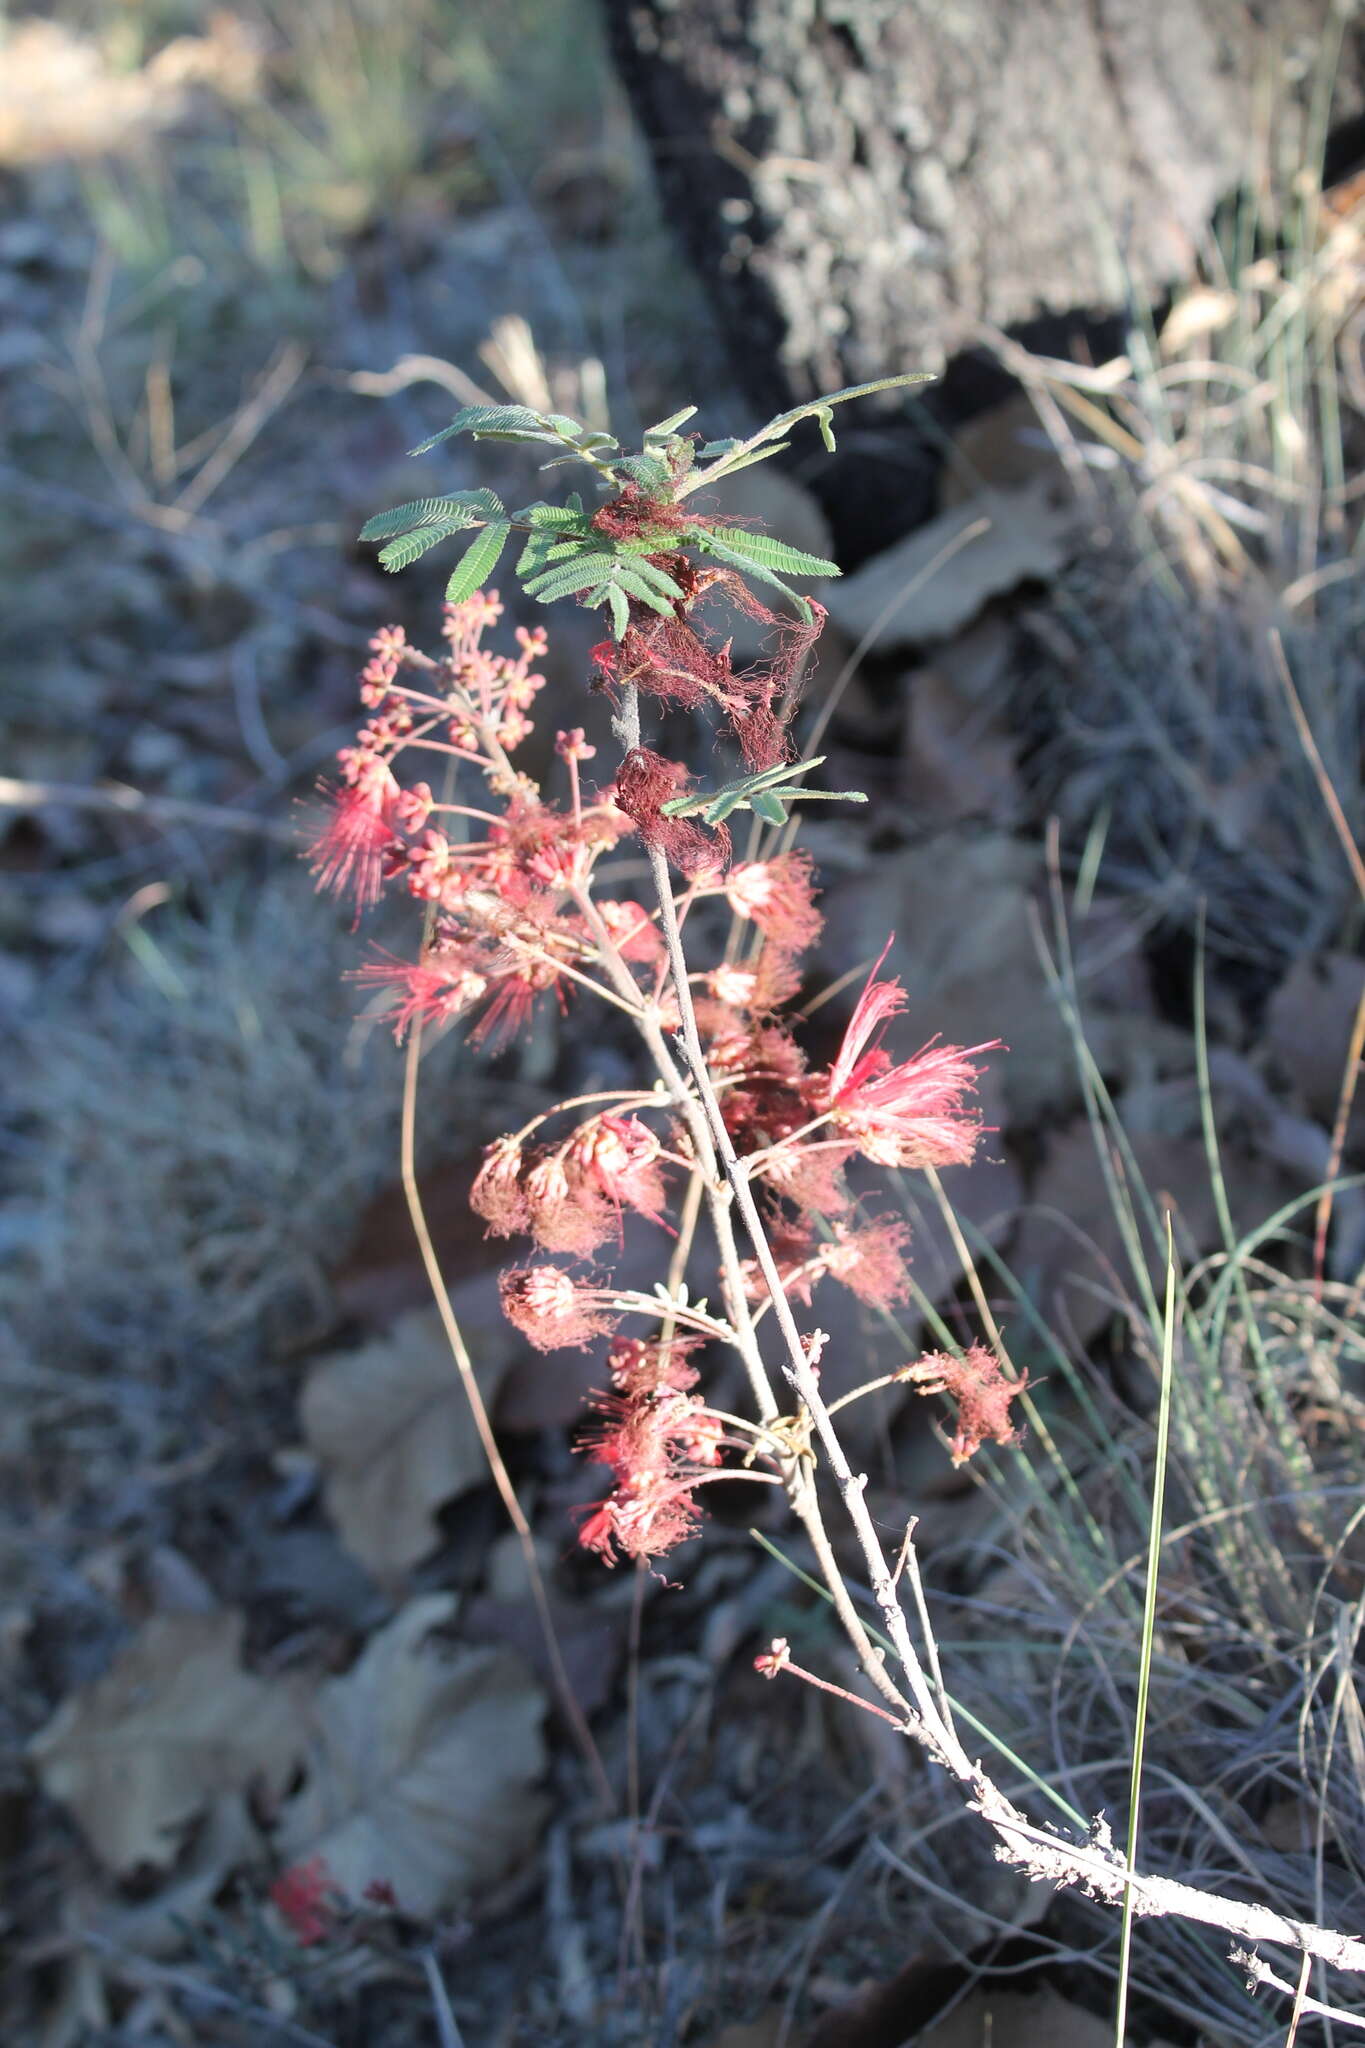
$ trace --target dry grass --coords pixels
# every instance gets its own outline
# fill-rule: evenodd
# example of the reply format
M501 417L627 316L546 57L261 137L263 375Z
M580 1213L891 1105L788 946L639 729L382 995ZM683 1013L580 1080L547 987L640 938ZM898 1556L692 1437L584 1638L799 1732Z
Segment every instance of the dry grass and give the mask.
M1176 299L1158 332L1150 313L1134 315L1125 355L1092 371L1044 362L1023 365L1046 420L1090 502L1092 544L1034 618L1035 671L1023 694L1025 717L1037 736L1031 771L1038 802L1062 817L1075 857L1102 863L1106 884L1142 901L1168 928L1189 931L1202 904L1213 943L1263 976L1340 932L1351 886L1294 726L1268 636L1281 634L1291 672L1345 814L1358 835L1365 821L1360 762L1365 725L1365 601L1361 584L1359 462L1365 447L1365 393L1358 374L1365 277L1358 203L1340 215L1303 183L1290 207L1247 204L1230 215L1207 252L1204 280Z

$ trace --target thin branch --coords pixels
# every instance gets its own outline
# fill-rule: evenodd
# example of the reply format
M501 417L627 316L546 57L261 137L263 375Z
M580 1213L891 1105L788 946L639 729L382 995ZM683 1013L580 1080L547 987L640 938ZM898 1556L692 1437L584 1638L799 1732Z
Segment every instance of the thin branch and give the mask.
M29 810L60 807L105 811L144 819L153 824L191 824L271 839L284 843L294 843L297 835L292 825L238 809L149 794L125 784L109 782L93 786L63 784L0 776L0 807Z
M607 1810L615 1811L616 1801L599 1752L573 1688L562 1655L530 1526L522 1509L496 1439L458 1319L454 1313L425 1214L416 1175L416 1111L423 1022L418 1018L409 1037L405 1063L401 1131L401 1179L412 1226L431 1290L492 1478L518 1537L556 1691L562 1709Z

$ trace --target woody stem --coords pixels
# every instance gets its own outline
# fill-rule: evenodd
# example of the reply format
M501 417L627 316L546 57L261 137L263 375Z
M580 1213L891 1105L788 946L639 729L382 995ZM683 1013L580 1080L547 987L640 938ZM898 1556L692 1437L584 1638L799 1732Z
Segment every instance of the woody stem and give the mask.
M722 1261L728 1310L751 1378L763 1387L759 1416L768 1423L777 1413L740 1276L733 1210L739 1207L792 1357L784 1371L814 1417L818 1415L802 1380L818 1395L818 1388L782 1287L758 1210L723 1120L701 1046L667 860L660 847L646 845L681 1026L676 1043L696 1090L683 1098L697 1114L711 1166L706 1179L708 1206ZM797 1454L783 1460L783 1476L792 1506L811 1543L835 1609L868 1678L909 1729L921 1718L897 1688L847 1589L825 1527L809 1465ZM638 691L627 684L614 728L624 748L630 752L641 745ZM893 1634L898 1654L909 1654L913 1674L920 1670L859 1490L858 1497L881 1575L900 1621L905 1653ZM659 1041L670 1068L677 1071L660 1031ZM932 1694L923 1680L924 1699L934 1713ZM717 1161L725 1176L722 1184L715 1171Z

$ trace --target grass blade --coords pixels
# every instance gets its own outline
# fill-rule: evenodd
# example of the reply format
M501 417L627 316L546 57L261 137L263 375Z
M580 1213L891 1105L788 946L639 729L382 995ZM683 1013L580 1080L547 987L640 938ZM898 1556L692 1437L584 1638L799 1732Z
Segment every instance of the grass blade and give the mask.
M1135 1867L1139 1832L1141 1780L1147 1723L1168 1456L1176 1313L1175 1261L1169 1211L1166 1222L1166 1269L1161 1378L1138 1683L1133 1740L1126 1856L1129 1869ZM1115 2048L1123 2048L1126 2032L1135 1898L1130 1883L1124 1890L1115 2023Z

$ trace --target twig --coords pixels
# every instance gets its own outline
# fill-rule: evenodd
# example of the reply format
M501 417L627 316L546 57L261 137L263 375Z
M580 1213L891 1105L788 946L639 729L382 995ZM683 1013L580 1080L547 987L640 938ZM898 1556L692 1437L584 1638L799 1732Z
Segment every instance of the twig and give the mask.
M743 1164L735 1154L708 1071L697 1029L666 857L651 847L650 859L681 1027L675 1041L704 1114L708 1135L754 1249L788 1353L783 1369L815 1426L864 1558L873 1594L909 1687L913 1706L902 1697L849 1599L821 1517L813 1483L805 1470L786 1473L791 1502L817 1553L826 1586L868 1677L898 1713L897 1724L949 1770L967 1792L969 1810L979 1813L999 1836L1001 1859L1036 1881L1083 1888L1091 1895L1146 1917L1173 1915L1215 1927L1246 1941L1279 1943L1342 1968L1365 1972L1365 1941L1258 1906L1221 1897L1187 1884L1138 1872L1114 1849L1108 1825L1097 1819L1085 1844L1069 1842L1030 1821L968 1755L940 1711L929 1676L911 1645L906 1618L864 1497L865 1479L853 1473L820 1392L819 1381L792 1315ZM638 703L616 725L632 746L639 744Z
M136 1954L91 1929L84 1937L87 1946L117 1963L133 1983L159 1984L180 1991L186 1998L212 2009L234 2014L273 2031L280 2039L297 2044L297 2048L337 2048L335 2043L305 2027L184 1971Z
M496 403L492 396L456 366L443 359L428 355L409 353L400 357L390 370L382 373L363 371L354 372L346 378L347 387L360 394L382 397L394 395L417 382L432 382L447 390L463 405L492 405Z
M436 2017L441 2048L464 2048L463 2041L436 1958L429 1947L421 1952L420 1959L426 1976Z
M1306 1983L1311 1956L1305 1952L1301 1965L1299 1983L1294 1985L1281 1978L1254 1952L1234 1948L1230 1959L1245 1970L1251 1983L1266 1985L1293 1997L1295 2002L1284 2048L1292 2048L1301 2014L1308 2013L1357 2029L1365 2030L1365 2016L1321 2002L1306 1993Z
M43 782L0 776L0 807L21 809L70 808L101 810L146 818L151 823L186 823L268 838L283 843L294 843L297 834L289 824L228 807L152 795L125 784L110 782L90 786Z
M1361 897L1365 902L1365 865L1336 791L1321 755L1288 666L1280 633L1272 629L1269 635L1275 669L1283 690L1304 752L1313 770L1324 803Z
M608 1812L617 1805L602 1760L572 1685L563 1659L532 1534L496 1440L463 1334L453 1309L429 1229L416 1177L415 1146L417 1092L423 1027L419 1017L410 1033L405 1062L401 1133L401 1179L414 1234L451 1353L456 1364L490 1472L519 1541L556 1691L563 1711Z
M170 507L161 508L161 515L168 523L189 524L247 450L275 411L282 405L301 375L308 353L299 343L284 344L267 370L251 399L239 410L223 440Z

